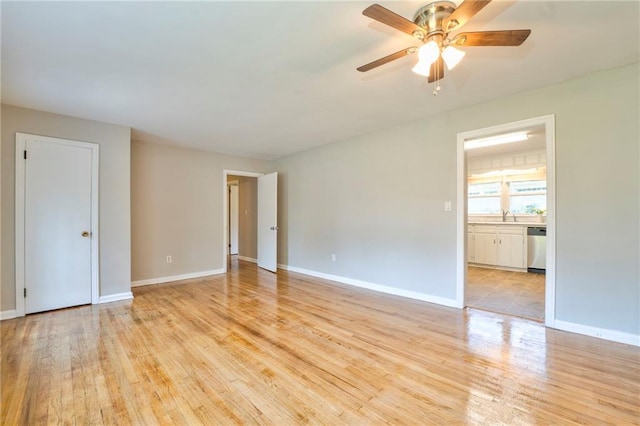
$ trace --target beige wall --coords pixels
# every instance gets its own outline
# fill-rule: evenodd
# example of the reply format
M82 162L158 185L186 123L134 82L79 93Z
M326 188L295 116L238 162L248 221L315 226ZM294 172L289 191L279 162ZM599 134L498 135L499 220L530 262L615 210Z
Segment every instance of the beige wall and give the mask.
M223 223L224 169L254 172L262 172L268 169L267 162L146 142L133 141L131 154L132 238L132 281L138 281L218 270L223 268ZM173 263L165 263L168 255L172 255Z
M638 63L551 86L438 115L276 160L274 170L280 172L279 196L279 262L296 267L450 299L456 297L456 133L551 114L556 114L557 300L557 320L640 335L640 195ZM448 199L454 203L454 212L445 212L443 206ZM331 262L331 253L337 254L337 261ZM438 102L433 98L425 98L425 102Z
M99 209L100 229L100 296L130 292L130 128L104 123L10 106L2 105L1 125L2 193L1 201L2 219L2 260L1 311L9 311L15 309L15 200L15 133L20 132L96 143L100 145Z

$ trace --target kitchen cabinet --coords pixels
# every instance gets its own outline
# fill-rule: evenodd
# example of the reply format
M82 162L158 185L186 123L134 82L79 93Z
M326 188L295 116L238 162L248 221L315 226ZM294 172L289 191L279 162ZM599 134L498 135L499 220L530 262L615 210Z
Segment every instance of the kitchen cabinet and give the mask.
M506 267L523 269L526 265L525 260L525 248L526 234L522 231L527 229L518 227L517 229L499 229L497 236L497 265Z
M469 257L467 262L483 265L508 268L511 269L526 269L526 252L525 248L526 236L526 226L502 225L477 225L470 229L474 235L468 237L473 243L473 258Z
M497 261L497 250L496 246L497 228L493 226L478 226L475 231L475 263L489 265L496 265Z

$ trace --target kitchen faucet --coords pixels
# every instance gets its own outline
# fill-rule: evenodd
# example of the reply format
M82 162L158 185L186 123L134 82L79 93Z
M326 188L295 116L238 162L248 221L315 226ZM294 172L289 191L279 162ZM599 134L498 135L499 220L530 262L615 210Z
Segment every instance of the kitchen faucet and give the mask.
M506 218L507 216L510 212L505 210L502 210L502 222L506 222Z

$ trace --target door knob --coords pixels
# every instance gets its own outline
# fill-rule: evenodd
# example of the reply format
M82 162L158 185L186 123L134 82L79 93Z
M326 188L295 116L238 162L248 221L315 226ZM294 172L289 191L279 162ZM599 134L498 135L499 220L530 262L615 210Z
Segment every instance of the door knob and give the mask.
M81 235L83 236L81 237L88 237L90 236L90 232L86 231L83 231Z
M273 226L269 229L273 230L277 230L280 228L276 226Z

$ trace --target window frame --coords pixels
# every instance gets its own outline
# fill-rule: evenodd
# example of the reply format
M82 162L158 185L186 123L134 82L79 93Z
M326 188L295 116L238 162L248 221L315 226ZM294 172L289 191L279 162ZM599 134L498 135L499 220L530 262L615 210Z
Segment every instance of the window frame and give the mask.
M511 196L517 196L545 195L545 198L549 190L541 191L536 191L518 194L511 194L511 183L515 182L544 181L546 186L546 173L532 175L506 175L476 179L474 183L469 181L471 180L468 176L467 187L467 216L471 217L492 216L497 216L506 211L511 211ZM495 198L500 197L500 208L501 212L495 213L475 213L469 212L469 199L476 198ZM469 188L473 185L487 185L485 184L498 183L500 186L500 194L496 195L469 195ZM517 217L536 217L537 213L517 213ZM546 204L544 209L546 211Z

